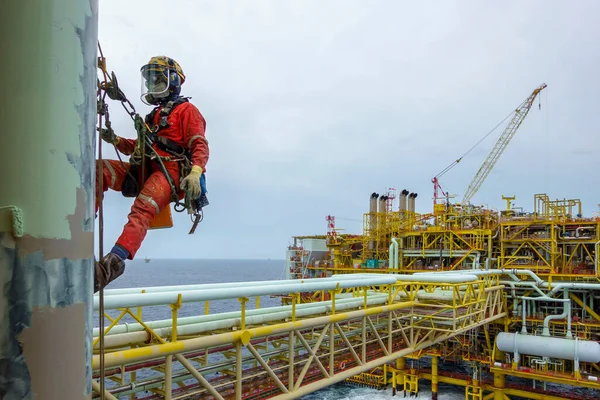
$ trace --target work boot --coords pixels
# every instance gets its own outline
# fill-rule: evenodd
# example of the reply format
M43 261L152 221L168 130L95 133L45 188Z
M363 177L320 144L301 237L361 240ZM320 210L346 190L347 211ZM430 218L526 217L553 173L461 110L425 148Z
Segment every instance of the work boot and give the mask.
M100 262L96 261L95 263L94 278L94 293L98 292L102 288L106 287L111 282L123 274L125 267L125 261L112 252L105 255Z

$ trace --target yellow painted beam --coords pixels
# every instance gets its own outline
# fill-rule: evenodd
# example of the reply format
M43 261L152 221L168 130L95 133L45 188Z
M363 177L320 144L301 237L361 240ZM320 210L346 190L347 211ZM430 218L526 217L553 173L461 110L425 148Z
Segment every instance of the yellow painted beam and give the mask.
M576 381L575 378L561 377L537 373L532 372L528 372L517 370L506 370L501 368L491 367L489 372L498 373L503 373L506 375L549 382L561 384L578 386L581 387L586 387L594 389L600 389L600 384L592 381L580 380Z
M593 317L598 321L600 321L600 316L595 312L587 305L585 305L581 299L579 297L572 293L570 293L570 298L587 311L587 313Z

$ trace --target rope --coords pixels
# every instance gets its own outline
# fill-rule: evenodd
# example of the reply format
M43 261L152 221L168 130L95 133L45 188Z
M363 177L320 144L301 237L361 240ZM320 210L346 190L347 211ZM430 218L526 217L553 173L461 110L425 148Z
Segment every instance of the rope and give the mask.
M103 230L103 169L102 146L102 120L104 112L99 112L99 119L98 151L99 169L99 174L97 188L97 196L100 196L99 209L99 258L102 259L104 253L103 242L104 231ZM100 338L99 342L100 350L100 399L105 400L105 372L104 326L104 289L102 285L99 290L99 332ZM99 64L103 73L104 82L107 82L106 63L99 41L98 44L99 54L100 52ZM97 94L104 110L106 109L105 103L106 91L102 91L99 84Z

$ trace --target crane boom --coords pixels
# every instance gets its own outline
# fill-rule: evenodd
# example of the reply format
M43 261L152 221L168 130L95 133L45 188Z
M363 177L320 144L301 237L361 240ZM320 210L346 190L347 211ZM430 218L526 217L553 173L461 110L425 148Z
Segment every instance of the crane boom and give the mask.
M547 85L544 83L535 89L527 99L518 106L513 117L509 123L484 162L472 180L465 193L463 200L463 204L469 203L472 197L475 195L505 149L521 124L527 115L536 97Z

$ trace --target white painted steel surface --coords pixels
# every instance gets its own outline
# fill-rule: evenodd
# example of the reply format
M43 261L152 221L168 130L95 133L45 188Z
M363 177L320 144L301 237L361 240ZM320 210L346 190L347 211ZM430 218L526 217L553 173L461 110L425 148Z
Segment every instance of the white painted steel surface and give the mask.
M548 337L501 332L497 337L497 346L500 351L513 353L516 351L521 354L525 354L550 357L568 360L573 360L577 357L580 362L589 362L596 363L600 362L600 343L593 341L587 341L554 337Z

